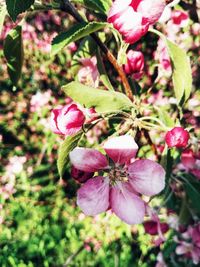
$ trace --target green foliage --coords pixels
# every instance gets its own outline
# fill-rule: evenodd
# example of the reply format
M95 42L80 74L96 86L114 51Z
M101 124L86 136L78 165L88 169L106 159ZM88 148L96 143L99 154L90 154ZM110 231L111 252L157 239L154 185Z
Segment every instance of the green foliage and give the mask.
M19 14L24 12L31 7L32 4L33 6L34 0L6 0L6 2L7 10L9 14L13 21L16 21L17 17Z
M83 134L82 131L72 136L68 136L60 146L58 153L58 158L57 162L58 170L61 179L66 169L68 161L69 161L69 153L77 146L80 139Z
M106 25L106 23L98 22L91 22L89 23L83 22L81 23L75 24L75 25L71 27L68 31L61 33L54 38L52 44L52 54L54 55L58 53L59 51L72 42L74 42L95 32L105 27Z
M189 97L191 93L192 87L192 73L190 61L185 51L179 47L174 43L166 39L166 42L172 63L173 69L173 77L172 75L175 94L175 95L178 101L178 103L184 103Z
M87 8L92 9L94 12L94 10L106 15L108 13L108 9L109 10L112 3L112 1L110 0L72 0L72 2L80 4L86 7Z
M14 85L18 85L17 84L21 76L23 62L24 54L23 50L22 33L22 27L18 25L18 26L10 31L6 37L4 44L4 54L7 61L7 66L9 75L11 80Z
M172 42L167 38L160 32L156 30L150 30L155 33L159 36L165 41L169 54L172 64L173 73L172 74L173 83L175 95L178 102L178 104L183 104L189 97L191 93L192 89L192 72L191 67L190 60L185 51L176 44Z
M200 185L199 181L195 178L188 174L189 175L185 175L185 177L184 182L185 180L184 187L185 191L188 197L189 203L190 203L190 207L194 210L199 214L200 214L200 204L199 206L200 200Z
M102 90L93 88L82 84L77 82L72 82L67 85L62 87L65 93L75 101L88 108L94 107L96 111L101 113L108 112L115 112L123 110L130 110L133 105L131 101L123 94L121 93Z

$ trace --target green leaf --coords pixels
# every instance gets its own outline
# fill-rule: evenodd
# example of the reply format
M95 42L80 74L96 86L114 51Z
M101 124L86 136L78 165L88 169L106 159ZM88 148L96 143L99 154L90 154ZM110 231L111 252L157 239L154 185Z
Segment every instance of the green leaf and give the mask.
M73 3L77 3L82 5L88 8L89 9L96 10L94 11L99 11L101 13L106 15L108 12L112 4L112 1L110 0L72 0Z
M1 34L3 25L5 18L6 14L7 16L7 12L6 5L4 3L0 3L0 36Z
M200 182L195 178L190 175L187 175L184 180L186 183L184 185L185 190L188 196L188 198L191 204L191 207L195 209L200 215L200 204L199 206L200 200Z
M87 86L84 85L78 82L72 82L67 85L62 87L65 93L75 101L88 108L94 107L97 113L98 112L114 112L122 110L130 110L133 105L131 101L123 94L121 93L108 91L97 89Z
M14 85L18 85L17 84L21 76L23 61L23 51L22 32L22 27L18 25L18 26L10 31L6 37L4 44L4 54L7 61L7 66L9 75L11 80Z
M83 23L79 23L71 27L68 31L61 33L54 38L52 44L52 54L54 55L56 54L67 45L68 45L72 42L74 42L95 32L103 28L107 25L107 23L97 22L89 22L91 23L81 22Z
M168 51L172 64L172 71L173 69L172 77L175 94L177 101L178 99L178 104L184 104L184 102L186 102L190 95L192 90L192 73L190 61L189 57L188 57L186 52L176 44L172 42L168 39L160 32L156 30L152 29L150 31L156 34L164 40L166 44Z
M16 21L17 17L19 14L24 12L29 9L34 2L34 0L6 0L6 2L7 10L9 14L13 21Z
M179 47L174 43L168 40L166 40L166 42L171 60L172 62L173 72L173 76L172 76L175 94L176 97L178 101L178 103L184 103L189 97L191 93L192 87L192 74L190 62L189 58L184 50Z
M77 146L79 141L83 134L83 132L81 131L76 134L75 135L66 137L66 138L60 146L58 153L58 157L57 164L58 170L60 177L62 177L65 171L67 163L68 163L69 159L69 153Z

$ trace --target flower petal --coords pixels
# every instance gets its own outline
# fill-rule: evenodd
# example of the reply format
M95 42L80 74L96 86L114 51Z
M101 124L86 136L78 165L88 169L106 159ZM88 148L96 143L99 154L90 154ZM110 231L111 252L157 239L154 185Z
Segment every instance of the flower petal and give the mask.
M122 164L129 163L131 159L135 157L136 153L137 153L138 147L133 138L134 137L132 137L128 135L123 135L125 136L116 137L112 138L105 142L105 143L103 147L109 157L116 163Z
M142 222L144 218L145 212L145 206L143 201L136 195L123 186L121 185L120 187L116 186L111 189L111 199L110 197L112 211L122 220L128 224L137 224Z
M70 159L71 162L74 167L82 171L89 172L95 172L97 171L105 168L108 167L108 163L106 157L101 153L98 150L87 148L78 147L71 151L69 155Z
M153 161L146 159L141 159L143 160L138 160L133 163L129 165L128 169L129 177L129 182L136 191L140 193L145 195L150 196L157 194L163 190L165 185L165 171L161 165Z
M94 216L101 213L105 211L109 208L109 184L107 180L103 177L99 176L88 180L78 191L77 194L77 204L86 215Z

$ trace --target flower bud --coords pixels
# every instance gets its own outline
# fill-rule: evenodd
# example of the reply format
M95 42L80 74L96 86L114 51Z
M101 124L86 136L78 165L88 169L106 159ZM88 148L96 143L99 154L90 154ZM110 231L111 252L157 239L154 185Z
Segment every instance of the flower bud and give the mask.
M78 108L76 104L71 104L63 107L59 107L55 109L53 109L51 113L50 124L51 129L54 133L62 135L72 135L76 133L81 129L83 124L85 120L85 117L82 111Z
M187 26L187 25L189 21L189 17L187 13L187 12L180 10L174 10L172 13L172 20L174 24L180 26L180 27L184 27Z
M158 222L157 222L153 220L148 220L150 221L147 221L143 223L145 230L145 232L151 235L158 235L159 233L158 226ZM169 229L169 227L167 223L159 223L160 230L162 233L162 234L166 233Z
M71 174L72 178L73 178L77 181L81 183L85 183L88 179L92 178L94 174L93 172L86 172L79 170L73 166L72 166L71 170Z
M124 38L125 42L130 43L134 43L139 40L142 36L146 34L149 28L149 26L155 24L158 20L162 14L166 5L165 0L139 0L135 1L129 0L116 0L111 7L109 11L108 18L108 22L113 24L114 27L121 33Z
M176 127L169 131L168 131L165 137L165 140L169 148L170 147L183 148L187 146L189 138L190 137L188 131L183 129L182 127Z
M141 78L143 72L144 66L144 57L142 53L142 52L139 51L129 50L127 54L127 62L124 66L124 71L125 69L126 74L133 74L135 79L137 79Z

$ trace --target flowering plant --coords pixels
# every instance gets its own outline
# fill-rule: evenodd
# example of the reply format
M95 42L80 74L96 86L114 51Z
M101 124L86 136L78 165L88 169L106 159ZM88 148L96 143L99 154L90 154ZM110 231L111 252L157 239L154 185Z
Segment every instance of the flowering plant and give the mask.
M51 206L55 207L56 224L60 224L58 213L63 218L69 216L69 221L73 221L78 229L78 221L83 221L82 230L88 233L86 229L96 223L101 230L106 228L110 221L115 233L107 242L119 244L125 228L130 230L129 245L133 242L132 237L138 239L136 260L131 259L133 264L140 266L191 266L200 264L199 227L200 209L198 204L200 200L200 159L199 132L200 113L199 76L198 49L200 41L199 8L197 1L143 0L52 0L48 1L36 0L5 0L0 2L0 20L2 68L3 108L4 108L1 140L4 144L2 176L0 190L0 224L7 232L12 221L9 217L10 211L6 209L7 202L14 206L25 198L28 203L34 194L36 204L43 206L49 201L48 197L43 198L45 183L53 187L53 193L47 211ZM77 255L83 251L96 252L101 248L103 240L94 234L90 236L83 234L82 245L77 251ZM68 265L76 257L76 253L65 262L60 257L55 266ZM3 262L5 266L9 265L16 266L22 262L13 260L6 256ZM45 165L45 180L41 182L37 169ZM11 138L15 145L15 149L6 150ZM41 266L53 266L54 262L43 262ZM31 256L21 264L29 264ZM36 185L31 179L38 175ZM36 246L40 248L44 246L45 241ZM62 233L54 243L59 243ZM73 238L69 232L67 237ZM70 201L65 202L66 196ZM47 255L42 251L41 255ZM113 266L112 260L109 266Z

